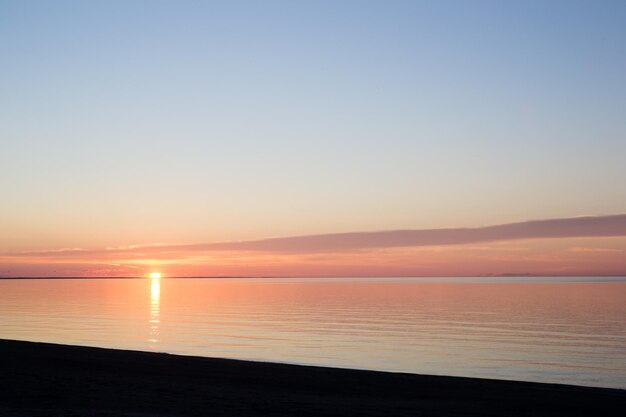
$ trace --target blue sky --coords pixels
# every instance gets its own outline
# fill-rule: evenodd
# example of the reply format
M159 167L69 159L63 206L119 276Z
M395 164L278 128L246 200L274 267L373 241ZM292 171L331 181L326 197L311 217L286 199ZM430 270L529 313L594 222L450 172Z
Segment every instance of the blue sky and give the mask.
M619 1L431 1L225 2L165 1L40 2L0 1L0 193L2 197L0 249L5 251L133 244L205 242L317 233L484 225L532 219L626 212L626 39L626 3Z

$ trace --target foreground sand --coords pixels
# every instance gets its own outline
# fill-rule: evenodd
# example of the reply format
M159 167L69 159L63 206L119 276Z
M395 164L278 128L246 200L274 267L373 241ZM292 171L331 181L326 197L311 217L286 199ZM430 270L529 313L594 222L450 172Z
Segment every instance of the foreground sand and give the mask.
M312 416L592 416L623 415L626 405L626 391L571 386L450 377L443 377L250 362L151 353L0 340L0 415L5 416Z

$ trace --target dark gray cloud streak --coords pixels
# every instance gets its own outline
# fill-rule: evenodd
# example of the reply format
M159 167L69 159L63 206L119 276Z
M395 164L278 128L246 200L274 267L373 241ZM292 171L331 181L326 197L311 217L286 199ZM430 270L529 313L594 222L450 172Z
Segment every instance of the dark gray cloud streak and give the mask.
M626 214L601 216L587 216L571 218L541 220L472 228L457 228L344 233L272 238L260 240L201 244L147 246L127 248L94 250L73 250L23 253L12 256L34 256L65 257L78 256L82 257L112 255L144 256L194 252L231 251L241 251L295 253L345 251L364 249L449 245L467 244L485 242L519 240L523 239L597 237L626 236Z
M331 234L276 238L262 240L189 246L189 249L210 250L237 250L294 252L327 251L380 248L451 245L497 241L543 238L558 238L622 236L626 235L626 214L607 216L591 216L561 219L542 220L474 228L463 228L408 230Z

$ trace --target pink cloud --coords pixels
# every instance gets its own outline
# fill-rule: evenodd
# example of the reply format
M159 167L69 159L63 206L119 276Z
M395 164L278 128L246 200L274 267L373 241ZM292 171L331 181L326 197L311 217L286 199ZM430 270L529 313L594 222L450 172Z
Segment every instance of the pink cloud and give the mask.
M530 239L605 237L626 236L626 214L601 216L586 216L570 218L539 220L472 228L457 228L341 233L272 238L260 240L198 244L134 246L129 247L88 250L84 249L73 249L6 254L4 258L54 258L59 259L74 258L103 259L114 256L118 259L130 258L161 259L172 257L189 256L193 253L222 252L226 251L241 252L292 253L335 252L384 248L417 247L472 244L478 243Z

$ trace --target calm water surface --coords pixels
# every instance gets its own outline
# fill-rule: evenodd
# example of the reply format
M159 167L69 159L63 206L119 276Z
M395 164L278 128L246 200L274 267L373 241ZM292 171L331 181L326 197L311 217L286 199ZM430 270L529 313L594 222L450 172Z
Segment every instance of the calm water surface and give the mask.
M483 377L626 388L626 279L421 279L163 279L153 280L0 280L0 338L158 351L185 354L433 374Z

